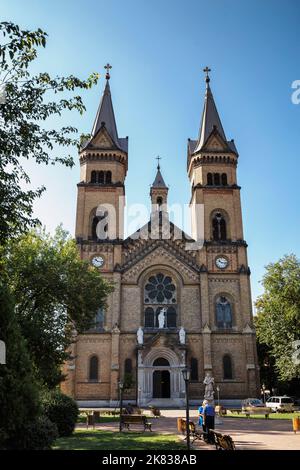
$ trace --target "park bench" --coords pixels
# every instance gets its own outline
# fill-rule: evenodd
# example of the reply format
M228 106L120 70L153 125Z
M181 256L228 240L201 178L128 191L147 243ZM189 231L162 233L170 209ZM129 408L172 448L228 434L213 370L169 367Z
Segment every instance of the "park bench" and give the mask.
M191 421L189 422L190 436L192 440L192 443L196 441L197 440L203 440L204 435L203 431L198 431L194 422ZM182 432L182 434L186 434L186 420L182 418L178 418L177 426L179 432Z
M128 415L122 415L121 418L121 428L125 427L128 431L130 425L140 425L144 427L144 431L148 430L151 431L152 422L148 422L146 415L136 415L130 414Z
M197 430L196 426L194 422L189 422L190 434L192 439L192 443L193 443L197 440L203 440L203 437L204 433L198 430Z
M209 430L209 433L213 435L215 441L215 445L217 450L236 450L235 447L233 439L228 435L224 435L213 430Z

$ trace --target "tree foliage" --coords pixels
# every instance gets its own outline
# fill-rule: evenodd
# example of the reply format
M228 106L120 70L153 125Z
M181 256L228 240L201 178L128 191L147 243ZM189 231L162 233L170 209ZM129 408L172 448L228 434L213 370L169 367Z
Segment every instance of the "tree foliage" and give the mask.
M271 353L275 360L275 366L279 374L280 380L290 380L294 378L300 377L300 355L297 351L297 345L296 341L300 341L300 262L295 255L289 255L284 257L277 262L269 264L266 268L266 272L263 278L262 282L264 289L263 295L258 298L256 305L258 314L255 321L257 332L259 342L268 346Z
M60 148L78 144L77 129L71 126L52 129L48 122L51 117L60 117L65 110L76 111L82 114L85 109L81 96L73 93L78 90L91 88L98 81L98 73L91 74L86 80L82 80L72 75L65 77L51 77L46 71L33 76L28 69L37 56L37 48L46 46L47 33L40 29L35 31L21 30L18 25L8 22L1 22L0 27L0 159L0 243L4 243L9 238L25 231L39 222L33 218L32 207L34 200L40 196L44 190L43 186L34 190L26 188L26 183L30 183L30 179L22 164L22 159L33 159L39 164L54 164L58 162L68 166L73 166L74 162L70 155L61 154ZM66 93L74 95L66 99Z
M24 426L33 421L38 415L40 411L39 392L39 388L35 375L33 366L26 348L26 343L20 332L14 309L14 302L10 292L6 284L3 274L1 274L0 281L0 327L1 339L6 343L6 364L0 364L0 448L6 447L8 440L12 440L20 433Z
M91 327L99 307L105 306L106 297L113 287L105 281L97 269L91 266L89 262L81 260L75 241L69 237L60 226L52 237L43 230L30 232L13 241L2 248L2 259L3 269L7 272L10 286L16 300L16 314L23 335L26 339L28 348L42 382L50 387L54 387L62 378L60 369L62 364L68 357L67 350L73 340L74 328L78 334Z

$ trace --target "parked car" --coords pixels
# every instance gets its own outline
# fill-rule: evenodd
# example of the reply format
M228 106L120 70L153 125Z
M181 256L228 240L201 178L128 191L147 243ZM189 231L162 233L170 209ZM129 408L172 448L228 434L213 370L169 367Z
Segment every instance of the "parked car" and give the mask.
M266 403L266 406L274 411L279 412L292 412L293 410L294 402L292 398L287 396L275 396L269 398Z
M250 413L253 414L263 414L265 415L270 413L270 409L266 407L262 400L255 398L248 398L242 401L242 411L248 414Z

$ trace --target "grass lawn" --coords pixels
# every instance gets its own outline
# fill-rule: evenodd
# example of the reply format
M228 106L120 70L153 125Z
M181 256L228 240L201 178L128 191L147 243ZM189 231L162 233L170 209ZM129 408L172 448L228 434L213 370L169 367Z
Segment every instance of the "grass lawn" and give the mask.
M138 433L140 432L117 432L98 430L75 430L72 436L65 438L61 438L57 439L53 447L54 450L180 450L186 448L186 444L179 440L178 436L170 434L166 435L162 435L154 432Z
M290 420L295 417L300 417L300 414L297 412L293 413L270 413L268 419L277 419L281 420L284 419L288 419ZM245 414L239 413L232 413L221 417L224 418L246 418ZM265 416L261 414L251 414L249 419L265 419Z

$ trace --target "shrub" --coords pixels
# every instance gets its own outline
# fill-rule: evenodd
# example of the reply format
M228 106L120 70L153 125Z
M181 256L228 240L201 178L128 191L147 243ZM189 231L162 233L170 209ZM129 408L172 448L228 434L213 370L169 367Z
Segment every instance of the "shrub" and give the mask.
M58 433L56 424L52 422L45 416L41 416L34 421L30 423L19 429L14 437L8 441L8 449L36 450L46 450L51 449L52 444L58 436Z
M43 399L43 407L44 413L52 422L56 424L59 436L61 437L70 436L73 432L77 421L78 415L78 407L75 401L71 398L65 395L58 391L54 391L46 395Z

